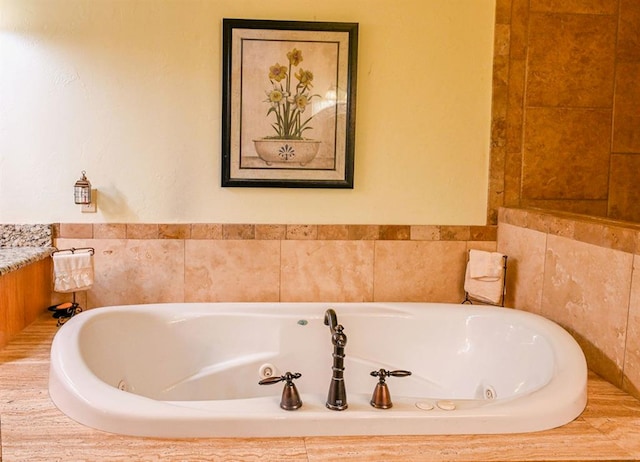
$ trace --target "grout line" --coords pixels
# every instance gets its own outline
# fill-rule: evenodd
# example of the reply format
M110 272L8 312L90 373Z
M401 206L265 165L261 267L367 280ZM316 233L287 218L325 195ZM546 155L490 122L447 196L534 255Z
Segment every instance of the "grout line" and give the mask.
M621 9L619 0L616 4L617 9L616 14L615 40L614 51L613 78L611 91L610 124L610 134L608 158L608 168L606 196L606 211L608 217L611 212L611 193L612 173L615 138L615 116L617 87L618 83L619 69L618 48L620 23L621 19L620 11Z
M278 293L278 302L282 302L282 291L283 271L282 262L283 262L282 258L283 248L282 249L283 243L283 239L279 239L279 256L278 254L279 261L279 270ZM286 234L285 232L285 236L286 238Z
M187 240L183 239L183 258L182 267L183 273L182 294L182 302L185 303L186 301L186 268L187 264L186 259L186 252Z
M307 445L307 437L302 437L303 447L304 447L306 460L308 462L310 462L309 455L309 451ZM0 461L1 462L1 458Z
M632 289L633 289L634 274L635 272L634 264L635 258L634 254L631 254L631 266L630 270L631 272L629 284L629 294L627 306L627 313L624 332L625 334L625 340L624 344L622 360L621 365L621 375L620 388L622 388L624 384L625 378L626 361L627 357L627 350L629 347L629 330L631 314L631 305L633 293Z
M544 295L545 291L546 271L546 265L548 249L548 244L549 232L544 233L544 248L542 266L542 282L538 309L540 314L543 314L544 306L543 308Z
M372 252L373 252L372 259L372 269L371 280L372 290L371 294L372 302L377 302L376 295L376 263L377 245L377 241L373 241L373 245Z

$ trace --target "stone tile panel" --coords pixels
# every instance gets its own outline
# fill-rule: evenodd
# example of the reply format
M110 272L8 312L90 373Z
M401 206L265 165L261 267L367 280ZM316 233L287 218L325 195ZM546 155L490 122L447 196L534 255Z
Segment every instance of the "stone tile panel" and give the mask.
M572 332L585 352L590 368L614 384L621 385L631 281L633 258L633 254L605 248L557 236L549 235L547 239L547 247L544 274L544 286L542 302L542 315L555 321Z
M138 224L134 223L132 224L126 224L126 238L131 239L158 239L159 235L159 228L158 224Z
M87 293L87 308L127 304L182 302L184 295L184 241L169 239L150 240L120 239L57 239L58 248L81 247L95 247L94 264L95 279L93 287Z
M281 288L281 301L352 302L373 301L374 241L282 241Z
M535 313L540 314L542 309L542 300L546 243L546 234L538 231L500 223L497 250L507 256L507 268L505 305Z
M222 239L222 224L214 224L198 223L191 225L191 239Z
M613 115L613 151L619 153L640 153L640 62L633 63L618 63L617 67L616 80L615 99Z
M531 0L530 5L531 11L538 12L565 13L603 15L613 15L617 13L617 0Z
M286 230L286 239L295 240L312 240L317 239L318 235L318 225L305 225L299 224L297 225L287 225Z
M615 64L615 53L617 18L612 16L549 14L531 13L527 77L526 106L611 107Z
M467 245L465 241L375 241L374 301L448 302L459 303L464 299L463 287Z
M191 224L159 224L158 229L159 239L189 239L191 236Z
M58 237L64 238L79 239L91 239L93 236L93 225L90 223L85 224L83 223L61 223L59 227L59 232Z
M523 175L522 194L525 199L606 199L608 192L609 162L611 111L606 109L556 108L528 108L523 157Z
M255 238L255 225L249 224L223 224L222 232L223 236L223 239L234 240L250 240Z
M96 239L123 239L127 238L127 224L105 223L93 224L93 237Z
M617 54L618 60L629 61L640 61L640 3L636 0L620 0L620 17L618 31L618 35Z
M511 59L517 59L521 60L526 58L527 52L528 33L529 13L529 0L512 0L511 11L510 53Z
M270 240L281 240L286 238L286 225L270 224L256 224L255 227L255 239Z
M190 240L185 242L184 287L185 301L190 302L275 302L279 300L280 284L280 241L269 240Z
M320 240L348 240L348 225L319 225L317 231L317 238Z
M609 201L608 216L612 218L622 220L640 223L640 183L639 179L640 167L640 155L617 155L613 154L611 161L611 175L609 187Z

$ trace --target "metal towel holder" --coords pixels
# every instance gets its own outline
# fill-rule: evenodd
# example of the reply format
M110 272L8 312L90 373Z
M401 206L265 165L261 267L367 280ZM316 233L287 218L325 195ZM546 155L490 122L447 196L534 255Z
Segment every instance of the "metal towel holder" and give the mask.
M72 294L72 303L66 302L50 306L48 310L53 312L52 317L58 320L56 325L59 327L76 314L82 312L82 308L76 301L76 294L75 290ZM73 254L78 253L87 252L94 256L96 250L92 247L87 247L75 248L74 247L67 249L56 249L51 254L52 258L54 254L68 252Z

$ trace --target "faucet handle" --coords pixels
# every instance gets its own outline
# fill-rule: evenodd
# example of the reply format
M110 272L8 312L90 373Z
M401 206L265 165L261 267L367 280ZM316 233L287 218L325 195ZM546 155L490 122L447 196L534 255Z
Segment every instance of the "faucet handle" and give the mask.
M271 376L273 377L268 377L260 380L258 383L260 385L266 385L278 383L284 380L286 380L285 376Z
M282 394L280 405L281 408L285 410L296 410L302 406L302 402L293 380L301 377L302 373L296 373L286 372L283 376L277 377L269 377L258 381L259 385L265 385L274 384L282 381L286 381Z
M386 377L391 377L389 376L398 377L404 377L409 376L413 373L406 370L402 370L388 371L382 368L378 370L370 373L371 376L378 377L381 382L384 383Z
M386 377L394 376L395 377L405 377L413 374L409 371L403 370L388 371L382 368L376 371L372 371L369 375L380 378L376 386L371 399L370 404L374 407L380 409L387 409L393 406L387 384L385 382Z
M266 385L278 383L282 381L286 381L288 385L289 384L293 384L292 380L300 378L303 375L300 373L296 373L286 372L285 375L278 377L277 376L269 377L263 379L258 382L259 385Z

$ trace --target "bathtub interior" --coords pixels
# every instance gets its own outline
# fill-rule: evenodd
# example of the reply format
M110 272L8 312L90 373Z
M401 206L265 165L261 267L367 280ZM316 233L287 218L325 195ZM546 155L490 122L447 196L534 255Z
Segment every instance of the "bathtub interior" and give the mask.
M278 375L288 371L303 373L295 383L301 393L326 394L330 378L333 348L328 328L323 323L324 309L329 305L319 305L301 309L286 306L267 312L262 309L233 309L210 312L194 309L183 313L164 310L138 312L129 310L110 309L90 319L80 332L78 340L83 359L90 370L106 384L155 400L170 401L193 401L243 399L280 395L281 385L258 386L260 367L266 364L275 366ZM436 397L440 399L484 399L489 389L493 398L509 399L535 391L550 381L557 366L552 346L534 327L514 321L491 309L459 310L448 308L446 317L435 308L416 313L399 309L343 306L335 309L347 335L345 377L348 394L371 394L377 381L369 372L382 368L389 370L404 369L412 371L411 377L387 379L392 397Z

